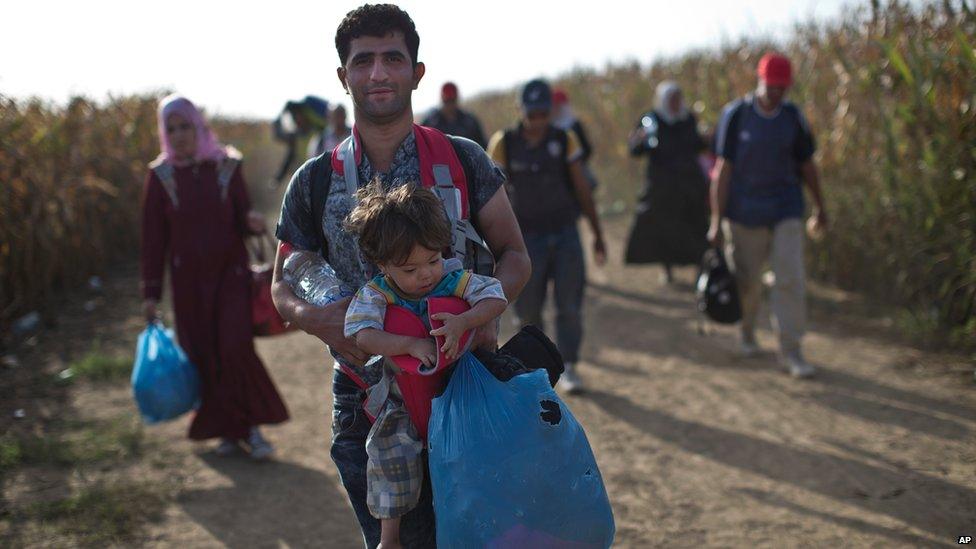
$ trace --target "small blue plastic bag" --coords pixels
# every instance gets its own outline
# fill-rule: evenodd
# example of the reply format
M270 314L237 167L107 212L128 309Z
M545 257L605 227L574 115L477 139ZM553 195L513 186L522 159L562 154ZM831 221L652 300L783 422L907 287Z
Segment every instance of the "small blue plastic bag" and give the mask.
M198 406L199 402L200 386L199 375L196 368L190 363L184 352L173 339L171 331L165 330L161 322L152 323L139 335L134 366L131 378L134 397L144 421L149 425L173 419Z
M516 376L506 383L495 379L471 353L463 354L444 393L433 400L429 429L429 466L432 483L438 546L456 548L551 548L574 549L611 547L616 529L611 508L597 464L582 427L551 387L545 369Z

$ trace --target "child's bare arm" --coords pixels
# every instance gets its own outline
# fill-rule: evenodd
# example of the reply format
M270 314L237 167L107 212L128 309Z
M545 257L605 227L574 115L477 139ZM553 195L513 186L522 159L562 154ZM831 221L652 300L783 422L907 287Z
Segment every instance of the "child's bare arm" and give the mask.
M449 359L454 359L459 349L459 341L464 332L484 325L498 317L506 310L507 302L503 299L487 298L480 301L464 313L457 315L446 313L439 313L431 315L432 319L444 322L443 326L430 332L432 336L444 336L445 342L441 349Z
M434 366L436 362L436 349L434 343L428 339L393 334L374 328L365 328L356 333L356 342L359 348L373 355L391 356L402 355L410 355L422 361L428 366Z
M502 315L507 307L507 303L504 299L488 298L482 300L477 303L470 309L464 313L458 316L464 319L465 326L464 330L477 328Z

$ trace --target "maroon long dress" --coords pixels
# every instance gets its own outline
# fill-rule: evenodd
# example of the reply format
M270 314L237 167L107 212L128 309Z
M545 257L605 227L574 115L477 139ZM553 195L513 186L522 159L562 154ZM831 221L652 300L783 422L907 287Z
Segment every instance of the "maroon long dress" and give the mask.
M206 161L195 166L175 168L174 173L179 208L175 208L156 174L150 170L144 189L142 240L142 297L157 299L161 297L164 265L168 257L178 341L201 375L201 404L190 426L189 438L198 440L219 437L245 439L253 425L280 423L288 419L288 412L254 347L251 320L251 290L247 251L243 239L248 233L246 218L250 203L239 164L230 182L226 199L222 200L218 186L216 162Z

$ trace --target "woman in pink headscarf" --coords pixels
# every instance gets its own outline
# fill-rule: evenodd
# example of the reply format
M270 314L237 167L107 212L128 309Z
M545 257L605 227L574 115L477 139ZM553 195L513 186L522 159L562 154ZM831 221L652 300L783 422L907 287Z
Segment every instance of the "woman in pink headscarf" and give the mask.
M288 419L286 408L254 349L251 320L251 287L245 236L265 231L264 217L251 209L240 165L240 153L219 143L198 109L187 98L171 95L161 101L157 115L162 153L151 164L144 191L142 239L142 289L146 319L155 319L161 294L164 266L168 257L176 328L180 344L202 376L201 403L190 426L189 437L195 440L221 438L217 452L224 456L246 448L255 459L268 459L274 450L258 429L258 425L279 423Z

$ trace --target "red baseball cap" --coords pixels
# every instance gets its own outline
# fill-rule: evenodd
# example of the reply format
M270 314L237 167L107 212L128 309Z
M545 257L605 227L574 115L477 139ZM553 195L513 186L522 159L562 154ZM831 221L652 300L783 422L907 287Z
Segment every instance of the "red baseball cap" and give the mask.
M766 53L760 60L757 67L757 74L760 79L768 85L788 87L792 85L792 70L790 60L783 55L776 53Z
M553 91L552 98L554 105L562 105L568 103L568 95L562 88L558 88Z
M456 100L458 97L458 89L456 85L452 82L446 82L441 89L441 97L442 101Z

